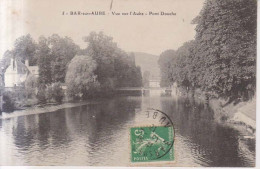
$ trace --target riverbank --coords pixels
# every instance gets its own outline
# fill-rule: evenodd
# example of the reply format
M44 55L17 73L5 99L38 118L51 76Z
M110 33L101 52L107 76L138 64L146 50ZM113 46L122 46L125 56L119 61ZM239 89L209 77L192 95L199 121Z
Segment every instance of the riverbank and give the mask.
M36 105L32 107L27 108L23 110L17 110L11 113L8 113L2 112L2 115L0 115L0 119L6 119L21 116L36 114L39 114L49 112L53 112L62 109L75 107L90 104L95 102L92 101L84 101L77 103L69 102L57 105L52 105L48 104L43 106Z
M209 103L210 107L214 110L215 114L215 119L220 122L224 122L234 127L245 134L245 135L249 135L255 137L256 123L256 98L254 97L253 99L245 102L241 102L237 104L231 103L227 105L223 106L225 102L224 100L217 99L213 99L209 101Z
M214 117L216 121L222 124L227 125L236 129L248 136L255 137L256 123L256 99L255 96L252 100L245 102L241 102L237 104L232 103L225 105L226 100L216 99L209 99L208 102L209 106L213 109L214 113ZM68 102L58 105L49 104L42 106L37 105L27 108L23 110L17 110L11 113L7 113L3 112L0 116L0 119L4 119L9 118L21 116L35 114L39 114L48 112L52 112L56 111L60 109L75 107L92 103L96 101L84 101L77 103ZM201 90L196 90L194 94L188 93L178 90L175 94L190 97L194 96L198 100L205 102L207 99L204 92L199 91Z
M244 102L240 102L236 104L232 102L226 105L226 101L223 99L211 98L207 100L206 93L199 90L195 90L194 94L188 93L188 94L184 92L179 90L177 93L190 97L194 96L197 99L206 102L208 102L209 106L213 109L214 113L214 117L216 121L222 124L227 125L234 128L245 135L247 137L251 138L255 138L256 122L256 97L255 97L248 101Z
M116 91L108 91L110 92L102 93L104 94L98 93L88 100L80 101L76 102L72 100L67 98L62 101L65 101L61 104L60 104L53 102L49 102L43 105L39 104L37 99L36 98L32 99L23 100L14 103L14 110L10 112L0 112L0 119L4 119L21 116L35 114L57 111L57 110L62 109L80 106L83 105L96 103L101 100L103 99L110 98L116 95L119 96L130 94ZM131 94L138 95L139 93L134 92L134 94L131 90Z

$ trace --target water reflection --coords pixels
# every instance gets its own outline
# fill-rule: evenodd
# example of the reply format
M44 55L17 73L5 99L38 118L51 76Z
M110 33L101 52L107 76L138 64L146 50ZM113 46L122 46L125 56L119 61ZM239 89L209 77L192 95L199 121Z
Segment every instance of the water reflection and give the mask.
M184 99L175 100L172 104L164 100L161 101L163 111L168 113L174 123L178 133L188 147L189 153L191 153L193 157L193 161L201 165L206 166L246 166L250 166L254 165L254 157L250 160L245 160L245 156L247 156L250 154L243 154L243 156L239 150L239 143L240 139L239 134L236 130L214 123L214 113L210 107L205 104L196 102L191 99L186 98ZM255 144L247 142L252 146Z
M123 96L118 98L100 100L98 103L61 110L54 112L17 117L0 121L0 164L3 165L118 165L123 166L129 164L129 127L137 124L137 121L145 121L138 110L143 110L149 107L159 109L168 114L175 126L176 130L175 154L177 160L175 166L254 166L254 141L250 140L246 141L241 141L239 133L232 129L215 123L214 120L214 113L209 107L202 103L198 103L191 99L183 98L178 99L170 97L138 97L140 96L131 97ZM250 150L244 145L249 145Z

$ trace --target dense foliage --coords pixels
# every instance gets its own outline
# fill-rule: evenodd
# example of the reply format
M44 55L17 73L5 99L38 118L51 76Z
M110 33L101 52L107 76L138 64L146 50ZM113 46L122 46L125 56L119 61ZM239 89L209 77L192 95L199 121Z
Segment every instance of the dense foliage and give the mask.
M149 80L151 75L149 71L144 71L143 76L143 86L145 87L149 87Z
M48 47L48 43L46 38L44 37L40 37L39 40L38 48L36 52L36 55L38 59L39 73L39 77L38 82L39 80L39 85L42 85L46 87L46 85L48 85L52 83L51 72L51 59L50 48Z
M2 109L3 107L2 111L5 112L12 112L14 110L15 106L15 93L10 91L5 91L3 94L3 103L2 107L3 105Z
M6 69L10 64L11 57L24 63L27 58L30 66L39 66L39 76L36 80L30 74L25 83L26 95L28 99L36 96L39 103L44 104L47 102L54 102L61 103L64 97L64 92L61 86L67 86L67 94L73 98L78 97L85 99L90 97L96 92L101 91L104 93L111 93L114 89L122 87L138 87L142 86L142 79L140 67L135 66L135 57L133 54L129 54L118 48L112 37L106 36L102 32L98 33L93 32L88 36L83 38L88 44L87 49L80 49L78 45L76 45L70 37L61 37L56 34L46 38L46 37L41 36L36 43L30 35L22 36L15 41L14 49L10 51L6 51L3 58L0 63L1 68L1 80L4 80L3 75Z
M74 57L69 64L66 76L66 83L68 88L67 90L68 96L72 97L73 98L77 98L81 97L83 98L87 98L93 94L94 93L98 91L100 85L96 78L98 77L94 74L94 72L97 67L97 63L90 57L88 56L80 55Z
M197 24L196 29L196 36L195 40L186 43L176 51L167 51L161 54L159 62L161 68L162 80L161 84L170 85L174 82L177 82L179 86L183 86L189 89L199 88L205 91L216 94L217 96L229 98L231 101L238 98L248 99L252 96L255 90L256 80L256 22L257 14L256 10L257 6L255 0L231 0L227 1L213 0L207 0L199 16L192 21Z
M36 95L36 91L38 84L38 80L34 75L30 74L27 78L25 82L25 89L26 97L28 98L32 98Z
M91 57L95 60L97 64L97 69L93 72L97 75L97 79L100 84L103 91L112 90L118 87L140 87L142 84L142 77L140 67L135 67L135 59L133 54L128 54L120 49L114 41L113 43L113 38L105 35L101 32L99 33L91 32L90 35L84 38L84 41L88 43L88 47L85 51L85 54Z
M166 87L171 85L173 81L172 77L173 78L174 77L172 73L172 68L171 64L174 63L173 59L177 56L173 56L175 55L175 51L173 50L166 50L161 54L159 59L158 62L160 67L161 75L161 79L160 86L162 87Z
M51 72L52 82L59 82L64 83L65 81L66 72L68 64L74 56L78 53L79 49L79 46L74 43L71 38L65 37L63 38L56 34L55 34L48 38L48 43L50 47L50 54L52 59L51 64Z
M32 39L32 37L28 34L29 35L22 36L15 41L14 45L14 49L12 51L15 58L21 60L23 62L26 60L24 59L29 59L31 65L36 65L37 63L37 59L35 55L36 50L37 46L36 42Z
M47 86L46 93L46 97L49 102L53 102L53 101L57 103L62 103L62 101L64 97L64 92L62 88L62 86L60 82L56 82L49 86Z

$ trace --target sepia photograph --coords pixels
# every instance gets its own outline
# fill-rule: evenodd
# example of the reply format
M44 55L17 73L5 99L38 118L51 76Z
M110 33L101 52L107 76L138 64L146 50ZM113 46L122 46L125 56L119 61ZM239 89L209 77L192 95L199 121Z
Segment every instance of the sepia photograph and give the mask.
M256 69L257 47L257 0L0 0L0 168L4 166L97 166L148 167L152 166L169 167L256 167Z

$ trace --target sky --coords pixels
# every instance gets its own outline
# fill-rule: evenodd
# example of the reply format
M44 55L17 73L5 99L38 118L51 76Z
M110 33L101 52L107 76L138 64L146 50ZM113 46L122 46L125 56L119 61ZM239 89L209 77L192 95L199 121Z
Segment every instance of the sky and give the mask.
M81 39L93 31L97 32L102 31L107 35L112 36L119 47L128 52L143 52L158 55L168 49L177 49L185 42L194 39L195 33L194 29L196 25L190 23L199 13L203 6L204 0L113 0L112 10L110 10L111 0L0 0L0 57L2 57L4 52L13 48L15 39L23 35L29 34L37 41L40 35L47 37L57 33L61 36L67 36L73 39L76 44L80 45L83 49L88 45ZM137 12L148 13L151 12L172 12L177 14L174 16L153 16L149 15L143 16L113 16L112 12L126 13L129 12ZM67 12L74 11L88 12L97 11L106 11L106 16L80 16L62 15L63 11Z

